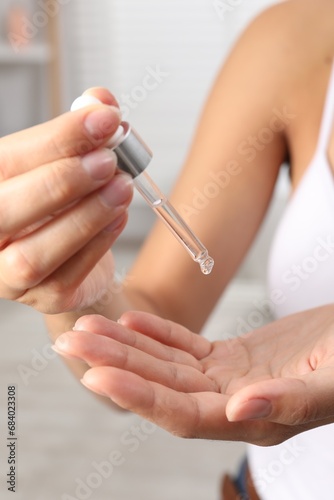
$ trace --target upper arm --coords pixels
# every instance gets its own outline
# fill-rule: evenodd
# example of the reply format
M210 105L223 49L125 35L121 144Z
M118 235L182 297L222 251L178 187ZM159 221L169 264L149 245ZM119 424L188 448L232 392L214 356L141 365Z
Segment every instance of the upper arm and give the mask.
M189 154L171 197L171 201L184 217L194 232L204 243L215 260L215 266L210 276L203 276L181 246L159 222L144 246L131 272L131 286L127 292L138 290L153 300L162 314L182 323L195 330L200 328L222 291L236 271L251 243L263 219L270 201L280 166L287 154L286 132L293 117L293 110L289 108L286 99L286 61L284 53L289 42L277 16L283 17L287 15L281 5L267 11L256 19L243 34L218 75L204 108Z

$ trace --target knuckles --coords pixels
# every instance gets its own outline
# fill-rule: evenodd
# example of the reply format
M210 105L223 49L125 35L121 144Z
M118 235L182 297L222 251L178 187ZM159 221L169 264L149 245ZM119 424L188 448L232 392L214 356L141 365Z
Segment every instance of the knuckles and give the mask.
M314 422L318 417L318 412L316 406L306 398L301 405L296 407L291 408L288 418L288 424L294 426L302 425L307 423Z
M1 275L8 286L15 290L23 291L37 285L42 278L40 272L37 262L30 262L28 258L23 253L21 245L14 243L6 248L2 253L1 262L3 269Z
M18 302L26 305L34 309L43 314L59 314L68 312L74 309L77 309L75 289L67 286L56 281L52 281L45 285L38 286L32 289L29 289L17 299Z
M73 193L78 181L76 172L80 162L78 157L68 158L60 160L55 164L41 180L42 184L41 189L42 195L57 204L64 202L66 203L73 198Z

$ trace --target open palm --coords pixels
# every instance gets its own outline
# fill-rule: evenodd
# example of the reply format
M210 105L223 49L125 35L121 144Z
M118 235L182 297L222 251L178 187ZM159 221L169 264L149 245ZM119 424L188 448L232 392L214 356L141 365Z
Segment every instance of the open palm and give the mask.
M84 359L91 368L86 372L82 381L88 388L111 399L118 405L154 422L174 434L185 437L247 441L261 445L273 445L305 430L334 421L334 403L333 388L334 364L333 305L290 316L237 339L212 343L177 324L146 313L130 312L123 315L120 325L100 316L86 316L78 320L75 331L66 333L58 339L56 346L59 353Z

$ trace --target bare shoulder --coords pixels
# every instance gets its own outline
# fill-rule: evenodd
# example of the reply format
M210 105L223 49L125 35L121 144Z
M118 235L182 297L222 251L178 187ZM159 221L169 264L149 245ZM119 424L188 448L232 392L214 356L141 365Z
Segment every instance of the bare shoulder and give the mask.
M265 40L267 45L270 49L281 49L281 54L288 60L295 55L300 55L304 54L306 59L310 59L314 56L319 55L320 51L333 51L334 45L334 3L330 0L285 0L266 9L256 17L249 27L247 35L249 39L253 38L253 41L261 43Z
M234 73L239 75L241 81L247 79L248 99L254 100L257 105L257 110L263 110L264 115L272 112L273 108L286 109L293 118L282 132L291 160L293 186L297 185L314 152L317 142L327 87L334 56L334 2L330 0L287 0L265 10L251 23L240 38L228 62L234 69Z
M266 9L252 21L240 38L227 64L235 65L246 69L251 80L255 78L259 81L259 75L267 92L271 89L278 91L282 94L290 93L291 89L303 81L321 65L328 64L332 61L334 54L334 3L330 0L287 0Z

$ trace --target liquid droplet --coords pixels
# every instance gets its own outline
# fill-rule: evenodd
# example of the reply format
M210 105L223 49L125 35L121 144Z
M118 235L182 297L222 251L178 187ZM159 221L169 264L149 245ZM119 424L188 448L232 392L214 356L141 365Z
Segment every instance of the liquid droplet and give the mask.
M204 260L199 263L202 273L206 275L210 274L214 266L214 259L209 256Z

